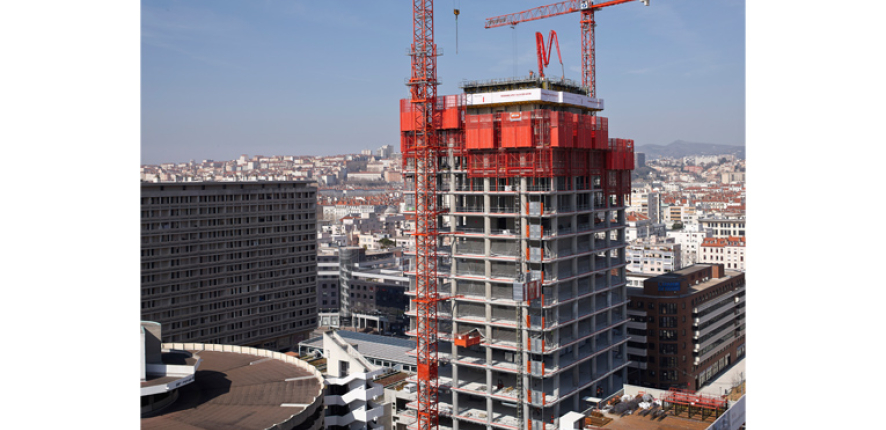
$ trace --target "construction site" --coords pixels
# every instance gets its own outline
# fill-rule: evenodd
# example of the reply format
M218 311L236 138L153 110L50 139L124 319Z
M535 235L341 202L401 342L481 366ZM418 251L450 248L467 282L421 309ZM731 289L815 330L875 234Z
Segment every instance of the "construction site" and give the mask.
M415 419L406 427L413 430L446 429L463 430L502 429L618 428L619 418L650 409L653 402L621 398L626 377L627 307L625 268L626 197L631 193L630 171L634 168L633 140L609 136L609 120L601 115L604 101L597 97L594 67L594 11L633 0L601 2L569 1L485 20L487 29L576 12L582 31L582 81L547 77L544 72L556 34L552 31L545 51L542 34L537 33L539 70L527 77L512 77L461 82L462 94L437 95L437 53L433 29L433 0L413 1L413 38L411 49L410 99L400 100L400 127L404 180L407 185L407 215L415 222L415 248L410 251L410 335L416 338L416 348L407 354L416 357L417 373L409 381L417 385L416 400L407 405ZM712 411L684 407L685 395L678 392L661 399L654 416L660 428L705 428L725 410L725 403L717 403ZM665 415L691 417L701 412L703 427L661 427ZM620 414L617 418L592 423L592 418Z

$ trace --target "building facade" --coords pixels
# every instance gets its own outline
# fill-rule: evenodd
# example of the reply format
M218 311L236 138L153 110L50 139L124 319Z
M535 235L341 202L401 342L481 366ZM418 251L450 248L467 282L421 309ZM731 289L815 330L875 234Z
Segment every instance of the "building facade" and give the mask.
M699 223L701 231L710 230L713 238L726 238L732 236L745 236L746 226L744 215L737 214L714 217L699 218Z
M326 382L324 401L327 409L324 417L326 430L348 430L355 429L378 430L392 430L391 417L391 404L384 405L384 386L372 381L384 373L384 368L371 363L358 350L359 344L353 344L340 336L334 331L323 332L323 357L327 359Z
M316 283L316 188L311 182L259 182L141 183L141 318L163 324L164 342L195 342L251 346L274 350L285 350L308 338L317 323Z
M628 313L631 320L628 324L628 357L632 364L629 373L629 383L661 389L684 388L695 391L745 355L746 333L745 273L726 269L723 264L697 264L684 269L645 280L643 287L628 287L630 303Z
M655 235L645 239L640 239L630 242L626 249L628 265L626 270L633 272L660 274L677 270L683 267L683 256L681 246L672 239L668 238L660 238Z
M405 313L409 306L409 298L406 293L410 284L402 269L402 250L397 248L386 250L369 250L359 247L324 248L318 255L318 281L317 298L322 313L321 326L328 327L352 327L362 329L371 329L388 334L402 334L408 325L406 320Z
M705 238L699 247L698 257L700 263L719 264L724 264L727 269L743 271L746 271L745 237L735 237L731 236L726 238Z
M698 263L703 263L699 259L699 250L702 243L710 235L710 231L700 232L682 230L678 231L667 231L667 237L674 240L675 243L679 244L681 248L682 260L683 265L687 266Z

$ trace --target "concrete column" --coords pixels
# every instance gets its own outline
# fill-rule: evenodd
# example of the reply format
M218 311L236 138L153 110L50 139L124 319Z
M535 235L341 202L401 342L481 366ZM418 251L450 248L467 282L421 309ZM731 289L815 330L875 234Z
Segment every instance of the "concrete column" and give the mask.
M454 364L451 364L452 368L452 386L454 387L458 387L459 378L458 375L458 365ZM453 357L456 357L455 352L455 348L457 347L453 347ZM453 397L454 397L456 393L454 391L453 393Z
M459 406L459 393L452 391L452 399L453 415L454 415L458 414ZM452 420L453 424L453 428L454 430L458 428L458 422L457 418Z

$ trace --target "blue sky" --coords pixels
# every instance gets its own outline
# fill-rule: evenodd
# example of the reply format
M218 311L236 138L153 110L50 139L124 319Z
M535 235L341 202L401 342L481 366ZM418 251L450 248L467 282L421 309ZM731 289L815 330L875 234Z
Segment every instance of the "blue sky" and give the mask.
M408 97L409 57L405 55L411 40L411 3L394 0L330 2L307 1L143 0L141 10L141 163L150 164L208 159L227 160L241 155L320 155L350 153L387 144L398 145L398 99ZM745 144L745 1L653 0L649 8L636 1L597 12L597 91L607 107L602 114L610 118L611 136L635 139L637 145L669 143L678 140L735 145ZM483 29L484 18L549 4L551 0L471 1L436 1L435 38L445 54L438 59L439 95L457 94L461 80L512 77L515 63L519 76L536 69L535 32L557 31L567 77L580 81L579 14L572 14L501 28ZM458 51L456 55L454 5L461 10L458 22ZM546 73L559 76L559 65L555 57Z

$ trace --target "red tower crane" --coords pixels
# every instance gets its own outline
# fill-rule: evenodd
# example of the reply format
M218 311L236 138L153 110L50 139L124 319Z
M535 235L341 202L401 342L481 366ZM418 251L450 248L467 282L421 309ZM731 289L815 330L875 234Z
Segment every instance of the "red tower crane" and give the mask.
M436 112L437 87L436 46L434 42L433 0L413 0L413 39L410 50L411 62L411 75L409 82L415 124L415 154L414 158L415 198L416 286L416 313L417 393L417 430L432 430L438 427L438 332L437 305L440 298L437 291L437 246L439 235L437 227L438 212L437 203L437 165L440 149L436 126L439 122L440 112Z
M588 96L596 98L595 83L594 13L597 9L629 2L635 0L613 0L595 4L589 0L570 0L527 10L521 12L494 17L486 19L485 28L492 28L506 26L512 26L522 22L531 21L576 12L581 12L582 56L582 86L588 88ZM649 6L649 0L640 0L644 5Z

